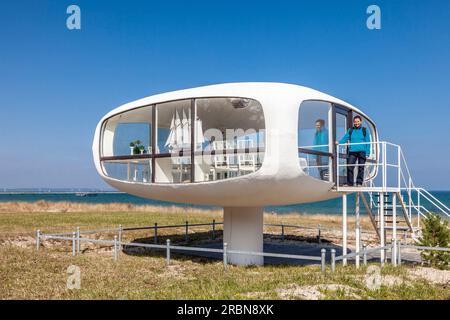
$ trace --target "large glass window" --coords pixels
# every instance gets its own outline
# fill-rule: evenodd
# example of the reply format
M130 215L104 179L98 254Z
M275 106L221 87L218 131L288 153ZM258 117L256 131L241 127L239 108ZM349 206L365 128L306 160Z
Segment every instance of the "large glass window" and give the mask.
M251 99L229 97L225 98L205 98L196 100L196 136L195 148L196 152L195 163L195 181L207 181L225 179L245 175L256 171L262 166L265 141L265 126L263 110L259 102Z
M316 178L327 181L332 181L332 163L331 159L332 145L332 133L330 129L332 106L330 103L321 101L305 101L300 104L298 119L298 136L299 164L302 170L306 173Z
M104 124L101 145L101 153L104 158L102 164L106 175L116 179L128 181L141 182L150 182L152 165L149 157L142 157L142 155L150 155L152 152L152 106L147 106L125 112L110 118Z
M187 99L162 103L125 112L108 119L103 126L101 146L101 158L104 171L108 176L125 181L167 183L182 183L212 181L236 177L255 172L261 167L264 155L265 139L265 126L263 110L259 102L251 99L231 97L215 98Z
M157 147L156 154L161 156L156 158L155 169L155 182L160 183L184 183L191 182L191 156L190 152L191 146L191 132L192 128L191 121L191 109L192 99L182 100L169 102L156 105L157 127Z

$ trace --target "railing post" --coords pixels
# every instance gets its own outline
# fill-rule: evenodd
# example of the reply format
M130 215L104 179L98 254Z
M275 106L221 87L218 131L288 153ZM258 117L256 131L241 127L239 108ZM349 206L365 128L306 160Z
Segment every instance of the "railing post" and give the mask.
M391 240L391 263L394 267L395 266L397 265L396 260L396 243L395 243L396 241L393 237Z
M401 266L402 262L401 249L401 240L400 240L396 243L398 244L397 248L398 246L397 250L398 252L397 251L398 258L397 265L400 266Z
M157 244L158 240L158 227L156 222L154 225L154 243Z
M420 221L421 211L421 207L420 194L421 196L420 190L417 190L417 206L418 210L417 215L417 228L420 228Z
M167 239L166 244L166 265L169 266L170 264L170 239Z
M41 232L42 231L38 230L36 232L36 249L38 252L40 248Z
M408 213L410 221L411 221L411 217L412 211L411 206L412 208L412 181L411 177L409 177L408 184Z
M215 237L215 219L213 219L212 228L212 238L214 241Z
M393 192L392 199L392 203L393 211L392 209L393 219L393 229L392 236L393 238L391 242L392 245L391 250L392 257L391 262L392 265L395 266L397 265L396 258L397 244L396 246L397 238L397 194Z
M317 240L318 238L318 243L321 244L321 226L322 225L318 224L318 233Z
M224 269L228 268L227 267L228 260L227 255L227 243L224 243L223 246L223 259Z
M123 228L121 224L119 224L118 231L118 237L119 245L119 249L122 250L122 236Z
M366 267L367 263L367 245L365 244L363 244L363 263Z
M400 146L397 146L398 168L398 177L397 175L398 183L398 189L401 193L401 171L402 173L401 166L401 150Z
M72 256L75 256L76 254L76 232L73 232L72 235Z
M185 240L187 243L189 239L188 236L189 238L188 233L188 225L189 227L188 221L186 221L185 226Z
M360 193L358 192L356 193L355 208L355 228L356 248L356 252L357 254L355 258L355 265L357 269L359 268L360 264L360 254L359 254L361 246L360 241Z
M336 251L335 249L331 249L331 271L334 272L335 272L335 263Z
M281 238L283 242L285 239L285 234L284 225L282 222L281 229Z
M385 204L384 200L385 193L381 192L379 194L380 207L379 210L380 235L380 239L381 247L385 247ZM385 257L385 249L381 249L380 252L380 262L382 266L384 265Z
M382 190L385 191L386 191L387 184L386 175L387 169L386 171L387 165L386 148L386 144L384 141L380 144L382 144Z
M322 248L324 249L321 249L321 271L324 272L325 272L326 268L326 249Z
M80 229L78 226L76 230L77 240L77 253L80 253L81 246L80 235Z
M343 211L342 225L343 231L342 230L343 237L343 253L342 253L344 256L347 255L347 194L345 193L342 195ZM343 258L342 261L343 266L346 266L347 264L347 258Z
M117 239L117 235L114 236L113 253L113 257L114 261L117 261L118 259L118 249L117 251L118 244Z

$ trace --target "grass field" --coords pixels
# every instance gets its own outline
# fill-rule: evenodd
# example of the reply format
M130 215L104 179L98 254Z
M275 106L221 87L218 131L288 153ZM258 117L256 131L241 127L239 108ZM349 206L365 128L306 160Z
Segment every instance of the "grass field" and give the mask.
M225 271L221 261L197 257L175 256L170 267L165 266L165 257L156 254L136 255L121 254L119 261L113 262L111 248L83 245L83 253L75 257L70 255L70 244L46 241L38 253L35 248L34 235L37 228L45 232L73 231L75 225L85 229L93 229L121 225L128 226L179 224L187 220L193 223L221 221L222 216L220 211L200 211L175 208L140 207L122 205L90 205L40 202L31 204L17 203L5 203L0 205L0 299L269 299L450 299L450 283L446 282L449 273L440 274L436 277L426 279L428 275L439 271L418 266L404 266L398 269L387 266L381 270L382 277L381 286L372 290L366 286L366 282L371 276L366 267L356 270L353 266L343 267L338 266L335 273L328 271L323 275L318 266L286 266L240 267L231 266ZM313 217L294 214L283 216L267 214L264 222L296 224L314 226L320 225L339 228L340 218L318 215ZM78 266L81 273L81 289L67 289L67 268L72 265ZM150 230L125 233L125 241L153 236ZM175 235L185 231L161 230L161 235ZM310 236L302 231L295 231L297 236ZM328 240L334 242L339 240L330 233ZM194 232L210 231L206 228L197 228ZM279 232L276 228L269 229L265 233ZM364 220L363 225L369 230L369 221Z

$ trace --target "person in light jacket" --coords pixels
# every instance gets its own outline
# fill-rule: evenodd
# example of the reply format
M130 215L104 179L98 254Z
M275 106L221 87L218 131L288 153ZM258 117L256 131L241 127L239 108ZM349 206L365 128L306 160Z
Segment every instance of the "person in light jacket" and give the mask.
M315 123L316 131L314 137L313 143L314 147L313 150L328 153L329 148L328 143L329 145L329 132L325 125L325 120L321 119L317 119ZM316 155L316 161L319 173L322 180L328 180L328 176L329 170L328 171L329 158L328 156Z

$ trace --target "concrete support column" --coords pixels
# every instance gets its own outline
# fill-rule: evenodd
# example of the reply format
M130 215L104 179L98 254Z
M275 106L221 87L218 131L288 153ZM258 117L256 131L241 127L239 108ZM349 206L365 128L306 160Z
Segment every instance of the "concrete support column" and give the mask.
M263 252L263 207L224 207L224 224L223 241L228 244L228 250L233 250L257 252ZM264 265L264 257L260 256L237 254L230 253L228 256L228 260L231 264L240 265Z

